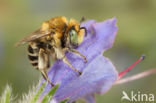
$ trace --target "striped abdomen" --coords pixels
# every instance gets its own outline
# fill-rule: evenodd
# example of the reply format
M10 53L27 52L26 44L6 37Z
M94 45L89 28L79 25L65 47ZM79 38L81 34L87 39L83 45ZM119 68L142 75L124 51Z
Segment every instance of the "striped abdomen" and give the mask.
M30 62L34 68L38 69L38 51L34 50L31 46L32 45L28 45L28 57L30 61Z

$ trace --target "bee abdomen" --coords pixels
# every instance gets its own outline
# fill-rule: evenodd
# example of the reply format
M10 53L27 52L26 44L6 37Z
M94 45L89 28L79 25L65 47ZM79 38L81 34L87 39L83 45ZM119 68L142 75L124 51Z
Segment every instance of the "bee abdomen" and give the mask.
M28 54L29 60L34 61L34 60L38 60L38 56L33 56Z
M28 48L28 57L30 61L30 62L34 68L38 69L38 53L35 52L33 48L29 45Z

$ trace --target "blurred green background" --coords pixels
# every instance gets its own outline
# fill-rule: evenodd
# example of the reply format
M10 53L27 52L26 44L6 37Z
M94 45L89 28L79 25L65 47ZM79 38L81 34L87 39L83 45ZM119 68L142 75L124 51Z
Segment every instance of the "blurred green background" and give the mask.
M110 18L115 17L117 18L117 24L119 28L115 42L113 48L105 52L104 55L110 58L116 67L119 72L123 70L130 65L144 53L147 57L144 61L138 64L133 70L129 72L126 76L134 75L135 74L155 67L156 55L156 0L93 0L0 0L0 94L4 88L6 84L12 85L14 95L17 95L16 99L21 97L21 93L27 93L32 84L36 84L41 76L39 72L34 69L29 63L27 56L26 45L14 48L14 44L19 40L28 34L40 27L42 22L56 16L65 16L69 18L74 18L78 20L83 16L87 19L94 19L100 21ZM111 103L115 102L119 103L121 102L122 92L124 89L128 94L132 90L136 91L135 92L139 91L142 93L152 93L156 95L156 75L152 75L145 78L139 80L116 86L113 86L110 91L103 95L96 95L97 99L97 103L102 103L106 102Z

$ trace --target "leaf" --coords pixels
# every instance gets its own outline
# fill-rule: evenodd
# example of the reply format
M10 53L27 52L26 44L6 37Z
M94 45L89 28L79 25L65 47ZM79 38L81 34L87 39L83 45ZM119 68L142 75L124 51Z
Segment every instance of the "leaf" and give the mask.
M65 99L59 103L65 103L70 99L68 98L66 99Z
M43 82L41 86L37 92L33 97L31 101L31 103L36 103L36 102L40 96L44 89L46 85L46 82Z
M48 94L46 94L42 100L42 102L40 103L48 103L52 98L57 89L58 89L59 85L58 83L54 88L50 90Z

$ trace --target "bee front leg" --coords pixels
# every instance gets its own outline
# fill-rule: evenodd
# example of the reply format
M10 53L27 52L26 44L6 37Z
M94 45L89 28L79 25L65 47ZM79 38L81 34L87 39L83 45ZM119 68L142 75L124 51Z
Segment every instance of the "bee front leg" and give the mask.
M77 70L77 69L72 66L72 65L65 56L62 58L62 59L64 63L65 63L71 68L75 71L80 75L83 73Z
M74 49L70 48L67 49L67 50L74 53L78 55L84 59L85 63L87 63L87 58L82 54L78 51Z
M51 84L52 88L54 85L50 80L48 77L47 72L46 73L47 66L49 62L49 60L48 56L45 52L45 50L41 48L39 51L39 55L38 64L38 68L39 70L42 74L46 81L47 81Z

